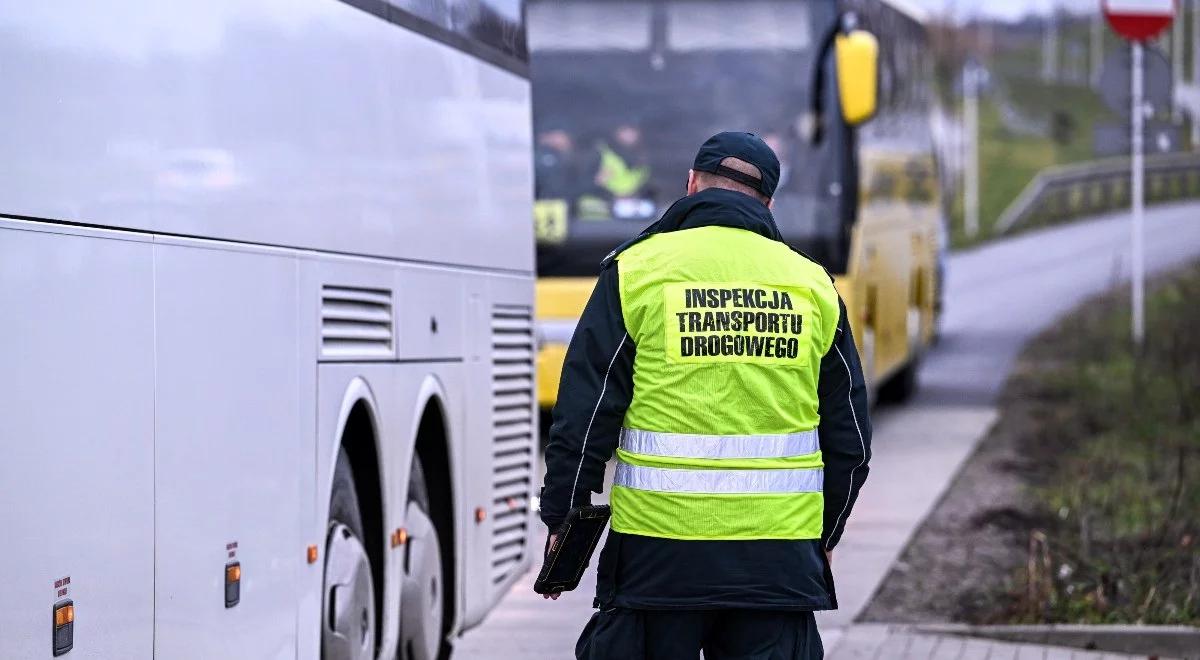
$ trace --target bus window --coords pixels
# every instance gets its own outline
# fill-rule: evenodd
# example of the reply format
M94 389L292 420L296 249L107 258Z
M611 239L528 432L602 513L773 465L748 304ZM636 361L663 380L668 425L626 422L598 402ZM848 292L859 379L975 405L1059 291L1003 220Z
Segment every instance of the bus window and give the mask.
M809 112L817 37L835 25L835 4L764 0L730 3L713 0L675 0L671 2L595 2L541 0L529 4L537 198L566 208L566 225L545 205L539 232L538 267L542 276L581 276L594 274L600 260L615 246L638 233L684 193L687 173L698 145L721 130L747 130L761 135L777 152L783 169L775 207L776 219L787 241L831 267L844 263L844 231L839 195L844 142L829 139L815 146L799 136L802 119ZM739 20L729 20L732 7Z
M757 0L744 0L736 6L736 21L730 21L730 6L721 0L700 0L667 4L667 47L675 51L763 49L804 50L810 48L811 34L809 9L801 3L785 3Z
M597 3L571 2L539 2L528 7L530 23L539 26L536 31L530 30L531 50L544 52L559 51L571 51L582 52L612 50L621 51L647 51L651 40L650 3L634 1L618 1Z
M521 0L478 0L478 10L474 15L474 20L468 24L467 31L473 38L505 53L523 59L527 57Z
M521 7L521 0L390 0L391 4L435 26L497 51L501 54L523 60L527 59L527 51Z

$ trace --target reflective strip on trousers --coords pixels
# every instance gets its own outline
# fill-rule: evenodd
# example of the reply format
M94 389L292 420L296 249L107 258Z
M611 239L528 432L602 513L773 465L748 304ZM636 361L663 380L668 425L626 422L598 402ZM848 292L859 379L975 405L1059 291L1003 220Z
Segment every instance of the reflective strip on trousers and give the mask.
M748 493L786 493L823 492L823 468L799 469L762 469L740 470L704 469L681 469L638 466L619 461L616 467L614 485L649 491L683 493L735 494Z
M803 456L817 452L820 448L817 429L787 434L753 435L707 435L677 434L622 428L620 435L620 447L625 451L636 454L682 458L716 459L735 458L783 458Z

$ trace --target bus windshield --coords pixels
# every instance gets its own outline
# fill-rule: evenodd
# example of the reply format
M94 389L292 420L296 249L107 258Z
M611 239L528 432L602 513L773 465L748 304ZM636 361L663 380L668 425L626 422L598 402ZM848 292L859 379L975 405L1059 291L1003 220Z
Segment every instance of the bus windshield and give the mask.
M798 136L810 110L815 54L822 36L835 19L833 4L772 0L744 0L733 4L719 0L603 1L542 0L529 3L529 36L533 87L539 275L592 276L606 252L636 234L685 193L686 173L701 142L721 130L749 130L762 136L780 156L781 178L775 201L775 217L788 242L820 259L841 232L837 210L827 194L839 171L829 139L816 148Z

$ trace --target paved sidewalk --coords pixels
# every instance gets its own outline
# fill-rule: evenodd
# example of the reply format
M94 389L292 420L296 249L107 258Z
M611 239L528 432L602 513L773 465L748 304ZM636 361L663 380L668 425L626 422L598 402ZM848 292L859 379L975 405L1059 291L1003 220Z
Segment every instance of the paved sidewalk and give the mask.
M831 653L827 654L828 660L1089 660L1113 660L1145 657L1031 644L1020 644L951 635L922 634L903 626L856 624L847 630Z

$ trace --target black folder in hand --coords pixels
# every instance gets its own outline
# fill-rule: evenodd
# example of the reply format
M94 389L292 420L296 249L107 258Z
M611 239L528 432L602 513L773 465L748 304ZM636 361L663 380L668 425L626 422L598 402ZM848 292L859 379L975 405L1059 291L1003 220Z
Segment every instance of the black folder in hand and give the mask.
M600 537L611 515L610 507L606 505L589 505L574 508L570 511L565 522L560 528L554 543L549 549L542 568L534 585L535 591L540 594L554 594L575 589L588 565Z

